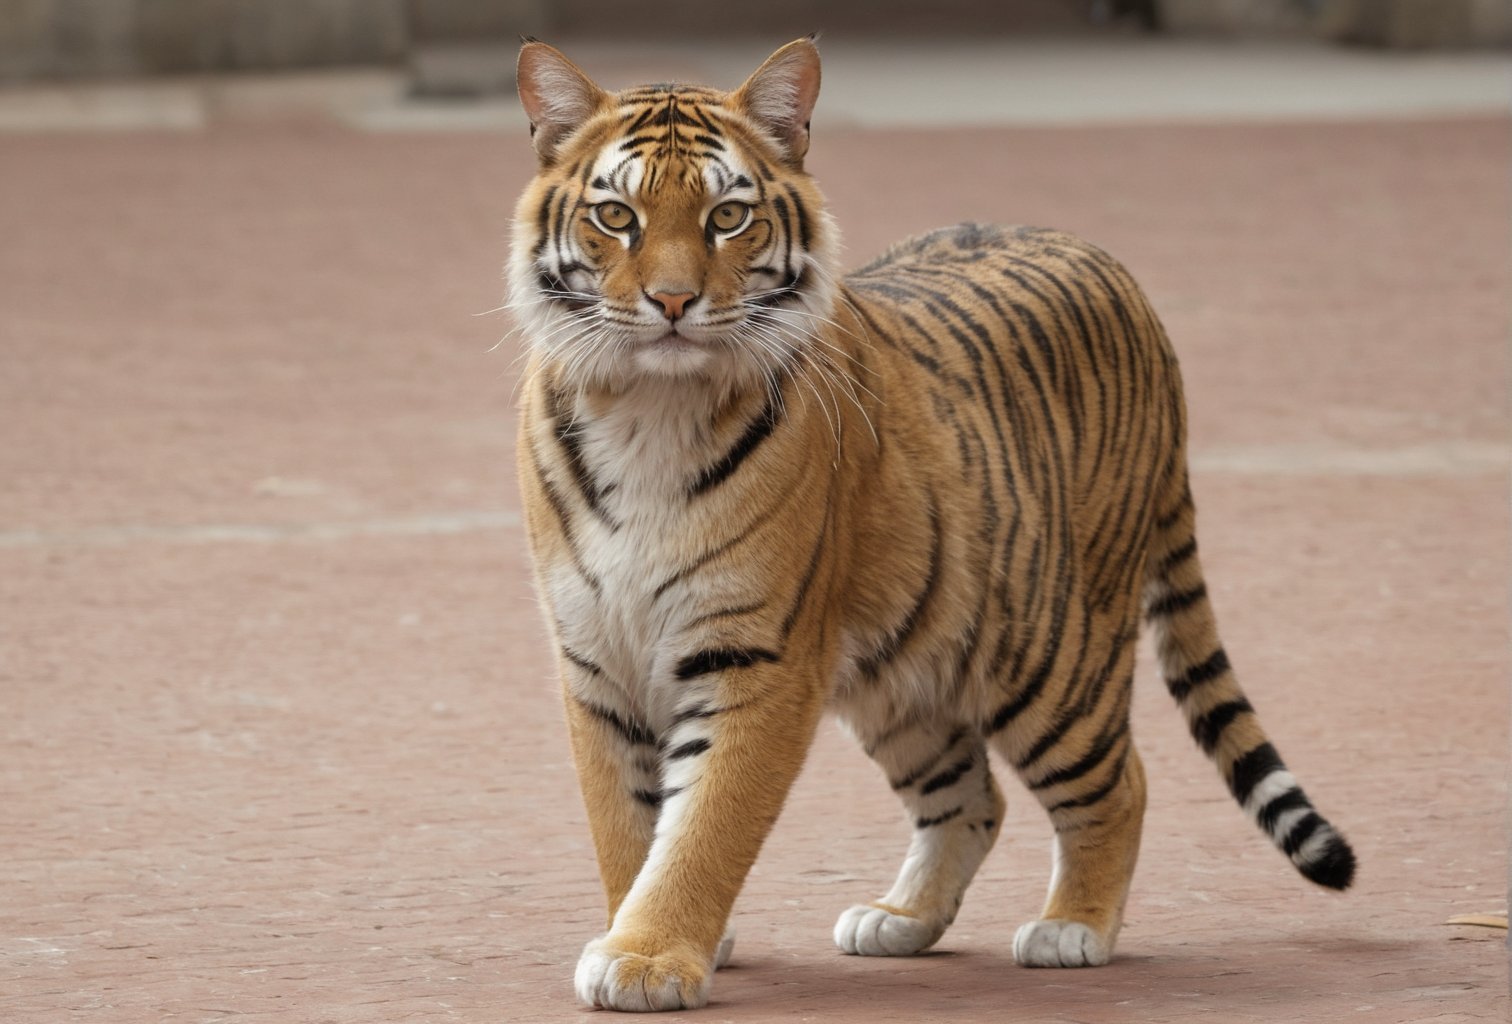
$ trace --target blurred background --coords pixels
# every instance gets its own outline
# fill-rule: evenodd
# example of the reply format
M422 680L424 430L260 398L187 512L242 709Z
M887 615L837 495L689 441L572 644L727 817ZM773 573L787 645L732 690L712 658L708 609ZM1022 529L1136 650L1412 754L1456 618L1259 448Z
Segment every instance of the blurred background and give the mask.
M547 38L596 37L615 40L726 39L741 33L775 38L822 29L843 39L860 35L899 38L1040 34L1078 35L1135 32L1245 39L1272 38L1329 40L1347 44L1406 49L1505 47L1512 43L1512 7L1501 0L1014 0L990 4L981 0L776 0L750 5L668 0L628 15L625 6L600 0L8 0L0 9L0 81L303 68L342 65L405 66L417 93L480 92L502 87L501 73L461 65L490 63L478 55L489 48L513 49L522 33Z
M822 30L830 79L819 117L830 123L1024 123L1133 117L1381 113L1484 109L1506 100L1500 61L1512 47L1512 5L1500 0L964 0L776 0L754 5L715 5L696 0L669 0L633 14L603 0L9 0L0 7L0 129L189 128L245 117L312 115L368 130L520 127L512 92L514 55L522 34L567 46L611 87L670 77L734 86L740 70L787 38Z

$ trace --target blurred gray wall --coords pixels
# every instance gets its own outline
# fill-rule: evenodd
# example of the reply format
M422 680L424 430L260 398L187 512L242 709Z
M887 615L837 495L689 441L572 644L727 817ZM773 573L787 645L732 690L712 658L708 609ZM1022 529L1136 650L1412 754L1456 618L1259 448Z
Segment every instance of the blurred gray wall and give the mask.
M296 67L348 63L390 63L402 59L408 44L406 0L0 0L0 78L30 78Z
M1185 33L1315 35L1364 44L1417 47L1512 44L1512 3L1507 0L901 0L761 0L753 5L718 4L705 0L646 0L632 8L613 0L0 0L0 80L289 68L345 64L411 64L422 83L432 65L439 83L461 47L514 46L520 35L655 38L673 32L680 38L736 34L784 39L811 30L860 35L927 33L931 35L1089 31L1113 22ZM451 53L451 57L427 62L427 54Z
M516 45L521 35L656 37L674 28L680 38L731 34L767 34L782 39L818 29L875 32L973 32L1062 31L1088 27L1097 4L1085 0L915 0L765 0L751 5L724 5L702 0L655 0L632 7L608 0L0 0L0 79L224 71L403 62L432 47L449 48L494 44ZM1129 4L1131 0L1103 4L1109 10Z

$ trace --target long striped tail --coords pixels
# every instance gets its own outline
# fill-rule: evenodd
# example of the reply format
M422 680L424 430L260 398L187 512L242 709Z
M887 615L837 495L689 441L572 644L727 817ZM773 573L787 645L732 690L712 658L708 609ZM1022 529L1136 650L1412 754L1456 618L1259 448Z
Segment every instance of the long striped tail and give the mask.
M1239 805L1305 877L1321 885L1341 890L1351 885L1356 863L1354 853L1339 832L1315 809L1267 737L1254 710L1241 689L1220 640L1197 554L1194 508L1183 467L1174 475L1180 484L1168 491L1169 503L1154 525L1144 593L1145 613L1153 629L1160 666L1168 688L1185 717L1193 738L1217 765Z

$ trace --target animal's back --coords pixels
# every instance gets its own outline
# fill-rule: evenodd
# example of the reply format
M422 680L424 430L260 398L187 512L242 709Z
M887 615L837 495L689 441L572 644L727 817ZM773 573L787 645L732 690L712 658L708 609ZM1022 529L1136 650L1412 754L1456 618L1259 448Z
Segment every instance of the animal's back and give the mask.
M1073 548L1095 608L1137 593L1153 521L1182 495L1184 480L1184 405L1178 368L1164 330L1130 273L1107 253L1071 234L1040 228L961 224L904 241L846 279L851 300L872 338L898 355L911 381L927 389L935 421L927 429L955 439L958 453L977 448L986 459L1000 458L1015 500L1039 502L1072 522L1077 542ZM958 467L971 474L970 458Z

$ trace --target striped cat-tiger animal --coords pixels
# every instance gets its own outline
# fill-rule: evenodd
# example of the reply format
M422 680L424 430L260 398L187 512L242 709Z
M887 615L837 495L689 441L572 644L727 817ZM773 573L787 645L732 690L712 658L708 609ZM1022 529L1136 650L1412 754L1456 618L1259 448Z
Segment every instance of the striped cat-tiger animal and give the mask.
M540 166L519 205L508 278L530 357L523 390L518 470L539 589L557 649L571 743L608 903L608 932L586 944L574 981L584 1003L624 1010L693 1008L707 1001L712 970L728 955L730 908L828 709L842 720L902 799L914 832L892 890L840 914L834 939L847 954L912 955L939 941L1002 824L1004 803L989 768L989 747L1009 763L1051 816L1056 863L1044 912L1015 933L1013 955L1028 967L1103 965L1114 949L1139 843L1146 785L1128 721L1140 613L1152 626L1167 687L1241 806L1307 878L1334 889L1350 884L1355 857L1287 771L1239 687L1219 639L1196 550L1178 367L1160 323L1126 270L1100 250L1060 232L963 225L903 243L863 270L839 276L836 230L803 163L820 76L818 52L807 38L782 47L733 93L673 84L604 92L555 48L529 40L519 54L518 81Z

